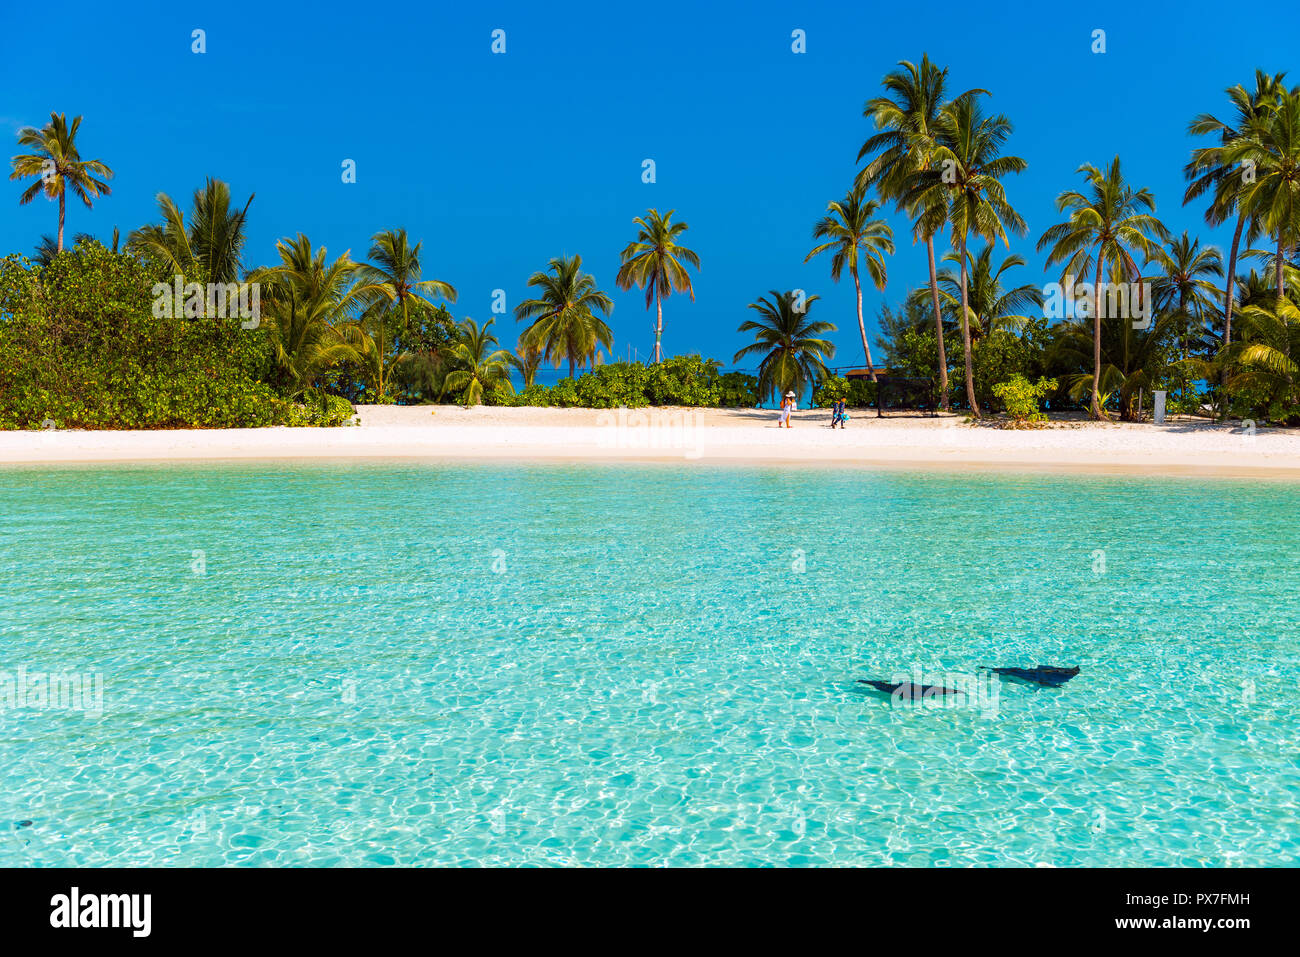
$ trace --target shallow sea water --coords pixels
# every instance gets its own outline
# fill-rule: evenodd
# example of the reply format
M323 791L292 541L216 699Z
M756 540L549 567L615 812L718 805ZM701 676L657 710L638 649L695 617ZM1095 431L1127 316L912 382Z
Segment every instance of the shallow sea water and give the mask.
M103 715L22 699L0 704L0 865L836 864L841 865L1281 865L1300 857L1300 724L1293 691L1300 684L1299 487L1283 483L762 468L247 464L0 469L0 692L17 671L100 675ZM862 677L957 681L984 665L1080 664L1082 674L1059 690L1003 682L954 707L905 705L855 684Z

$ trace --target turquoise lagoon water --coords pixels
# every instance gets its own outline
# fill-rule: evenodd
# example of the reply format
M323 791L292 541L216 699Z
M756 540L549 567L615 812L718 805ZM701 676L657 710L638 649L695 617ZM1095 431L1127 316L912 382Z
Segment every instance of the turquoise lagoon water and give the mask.
M659 467L487 467L346 465L0 469L0 671L98 673L103 683L102 716L22 700L0 714L0 865L427 865L432 864L1293 865L1300 850L1298 749L1300 485L1120 478ZM1002 684L993 707L915 708L862 692L855 678L966 673L980 665L1042 662L1080 663L1083 673L1061 691Z

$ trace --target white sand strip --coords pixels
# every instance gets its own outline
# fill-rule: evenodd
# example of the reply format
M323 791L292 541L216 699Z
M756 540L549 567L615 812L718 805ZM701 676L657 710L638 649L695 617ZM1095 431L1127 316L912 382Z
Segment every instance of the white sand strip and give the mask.
M1235 423L1221 426L1192 420L1159 426L1079 423L1030 431L967 426L961 417L898 415L881 420L870 413L854 413L846 430L830 430L828 411L797 412L792 430L777 429L775 412L751 410L654 409L606 412L576 409L361 406L361 426L329 429L288 428L212 430L0 432L0 465L225 460L389 459L556 461L565 462L616 461L965 469L999 468L1022 471L1110 472L1154 475L1263 476L1300 480L1300 430L1262 429L1252 432Z

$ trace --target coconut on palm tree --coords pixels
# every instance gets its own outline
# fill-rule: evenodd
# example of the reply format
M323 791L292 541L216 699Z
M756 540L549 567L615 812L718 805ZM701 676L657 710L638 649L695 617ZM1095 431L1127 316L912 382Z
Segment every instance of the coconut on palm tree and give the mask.
M772 290L769 297L762 297L747 306L759 314L759 318L747 320L738 327L739 333L752 332L756 341L736 352L733 362L750 355L761 355L758 373L760 394L767 398L790 390L798 394L828 376L825 363L834 356L834 345L822 336L837 329L832 322L809 320L808 315L812 303L820 298L815 295L803 297L801 293Z
M255 194L251 194L241 210L232 207L230 186L222 181L208 176L203 187L194 191L189 222L173 199L163 192L156 195L163 223L143 226L128 235L126 250L170 273L217 283L237 282L240 277L248 209Z
M881 81L886 93L865 102L863 113L878 132L868 138L859 151L858 160L873 157L858 175L858 184L875 185L882 199L893 201L914 220L913 241L924 240L927 250L929 281L938 349L938 365L941 407L946 411L950 408L946 350L937 279L934 237L943 227L944 220L940 213L948 207L944 194L932 193L923 196L932 205L926 209L904 201L911 194L910 179L913 173L930 169L937 146L938 128L944 105L948 70L937 66L924 54L919 65L904 60ZM983 91L973 90L960 95L967 96Z
M38 180L20 194L19 205L26 205L43 191L47 197L58 201L58 220L56 252L62 252L66 211L66 196L69 189L88 209L93 207L92 199L112 192L106 181L115 174L101 159L81 159L76 139L83 118L77 115L69 125L65 114L52 112L50 122L40 129L25 127L18 133L18 146L31 148L32 152L12 157L11 181L35 176Z
M693 285L685 267L701 268L699 258L694 251L679 244L677 240L689 227L685 222L672 223L673 209L662 215L652 207L645 217L637 217L633 222L639 227L637 239L629 243L621 253L621 266L616 277L617 287L625 290L637 286L645 289L647 310L654 302L656 309L654 363L660 362L663 323L662 300L673 292L687 292L694 301Z
M1154 197L1148 189L1134 189L1123 177L1119 157L1104 171L1087 163L1076 170L1085 176L1087 191L1067 190L1058 195L1055 206L1059 212L1068 212L1068 219L1049 228L1038 241L1038 250L1050 249L1046 264L1064 263L1062 281L1068 284L1068 277L1082 277L1094 272L1094 301L1090 308L1094 327L1093 386L1090 413L1095 420L1104 418L1101 399L1103 288L1102 278L1108 266L1113 266L1116 274L1127 276L1131 282L1141 282L1141 268L1135 256L1143 256L1143 266L1158 255L1159 243L1168 238L1168 231L1156 217Z
M931 235L945 222L950 228L959 266L960 306L967 398L974 418L982 417L974 388L968 293L968 241L973 234L991 243L1000 238L1008 246L1007 229L1022 236L1027 228L1023 219L1007 200L1001 177L1022 171L1028 165L1019 157L1001 155L1002 147L1013 127L1004 115L985 116L979 104L980 92L962 95L942 109L936 129L936 145L930 167L910 174L903 202L906 208L920 210L919 227Z
M544 359L557 367L567 360L570 378L574 377L576 367L587 362L599 345L612 350L613 335L608 325L597 313L607 317L613 309L613 302L607 294L597 288L594 278L581 270L581 256L551 258L546 272L536 272L528 279L528 285L539 289L539 295L520 303L515 309L516 321L532 320L519 339L522 345L540 350Z
M500 388L510 393L514 391L509 375L509 353L505 350L491 348L499 343L491 333L492 319L480 327L468 317L460 326L459 339L452 351L453 362L458 366L447 373L444 383L448 390L461 392L465 407L481 404L485 389Z
M827 240L813 248L805 258L805 263L823 252L832 251L831 272L833 281L838 282L846 265L854 281L856 299L857 319L869 374L873 382L877 380L864 322L859 262L863 264L877 289L883 291L888 280L884 256L894 252L892 230L885 220L873 217L880 204L865 199L866 185L858 183L842 199L831 202L827 208L828 214L814 226L813 238Z
M1253 171L1225 160L1226 148L1240 138L1243 132L1276 106L1285 90L1285 72L1271 75L1257 69L1253 92L1239 84L1225 91L1236 113L1230 122L1223 121L1210 114L1200 114L1189 124L1188 133L1193 136L1216 135L1220 141L1216 145L1195 149L1184 171L1189 183L1184 196L1184 206L1209 191L1211 200L1203 216L1207 224L1215 228L1236 214L1236 221L1227 264L1224 292L1224 345L1230 343L1234 307L1233 286L1241 240L1249 222L1251 229L1246 232L1247 244L1253 241L1256 226L1240 207L1238 201L1246 179L1253 178Z

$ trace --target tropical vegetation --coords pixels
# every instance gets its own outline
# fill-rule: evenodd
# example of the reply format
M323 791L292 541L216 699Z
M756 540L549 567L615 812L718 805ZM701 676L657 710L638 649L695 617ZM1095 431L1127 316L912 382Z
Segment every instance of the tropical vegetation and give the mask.
M1199 206L1207 228L1232 230L1226 253L1188 230L1176 235L1162 222L1155 195L1116 157L1079 156L1076 177L1056 195L1057 221L1033 232L1051 283L1031 282L1026 259L1006 247L1031 230L1010 194L1026 162L1015 154L1012 123L979 87L950 94L949 71L924 55L887 73L861 110L868 128L843 194L810 216L813 244L802 260L827 264L830 282L852 279L863 363L835 365L837 324L818 293L755 276L753 291L778 287L729 312L740 341L728 364L700 355L665 354L665 299L676 330L704 322L694 303L701 259L677 210L650 208L636 218L613 277L594 275L579 254L560 254L525 279L528 293L513 309L515 327L505 342L500 326L453 315L458 292L439 264L440 253L396 224L374 232L364 259L330 252L303 233L281 237L271 262L249 262L248 238L255 197L211 176L184 202L159 192L155 220L125 231L105 225L103 242L77 218L65 244L68 194L93 213L114 172L104 160L83 158L82 117L53 112L44 127L22 129L10 166L18 204L51 201L55 230L0 263L0 428L112 428L346 424L358 403L638 407L656 405L754 406L793 391L816 402L874 403L882 375L928 386L934 404L977 418L998 412L1023 425L1050 411L1134 421L1148 413L1152 391L1165 391L1174 412L1300 425L1300 88L1265 70L1225 91L1227 103L1191 118L1182 204ZM609 279L620 290L638 290L652 316L650 362L616 361ZM892 215L903 218L924 254L928 275L916 288L899 288ZM863 280L883 295L871 339L863 299ZM160 308L161 297L183 296L186 308ZM241 312L215 311L236 296Z

